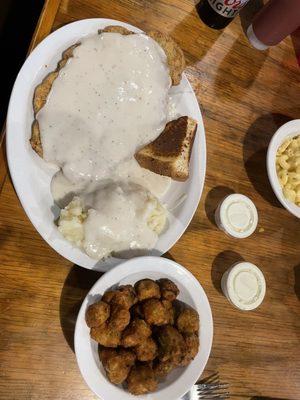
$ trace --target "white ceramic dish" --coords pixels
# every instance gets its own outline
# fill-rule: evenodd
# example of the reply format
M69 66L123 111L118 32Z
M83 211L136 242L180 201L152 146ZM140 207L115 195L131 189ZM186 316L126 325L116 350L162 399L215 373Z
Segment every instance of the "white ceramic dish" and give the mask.
M279 147L287 138L295 136L300 134L300 119L296 119L288 122L280 127L275 133L272 138L269 144L267 155L267 170L269 179L274 192L281 204L291 213L300 219L300 207L290 201L284 197L277 175L275 161L276 163L276 154Z
M204 290L194 276L182 266L168 259L156 257L139 257L130 260L114 268L100 278L92 288L83 302L76 322L74 343L77 360L81 373L87 384L93 392L103 400L132 400L136 399L155 400L175 400L183 396L200 377L208 360L211 349L213 334L213 324L210 306ZM169 278L177 285L180 291L178 299L188 304L198 311L200 319L200 330L199 334L200 342L199 352L195 358L187 367L174 370L158 388L157 392L137 397L130 394L121 387L111 384L106 377L97 352L97 343L89 337L89 329L85 322L85 313L88 305L96 301L108 289L115 285L132 284L145 277L154 279Z
M47 164L38 156L32 150L29 143L33 118L32 101L34 89L49 72L54 70L64 50L84 36L96 33L98 29L110 25L121 25L137 32L141 30L128 24L108 19L86 19L69 24L59 29L43 40L29 56L19 73L13 89L10 101L7 119L7 155L10 172L18 196L27 215L37 230L47 243L60 254L72 262L89 269L93 269L105 271L111 267L120 263L121 259L111 258L106 261L97 262L66 241L57 230L53 220L59 215L59 208L54 205L50 190L51 179L57 169ZM199 203L205 178L206 160L206 152L205 133L200 109L195 95L184 73L180 85L171 89L176 108L176 112L180 115L188 115L198 121L198 128L194 144L190 165L190 179L184 183L173 182L170 189L163 200L166 204L168 209L172 209L177 203L179 199L186 195L185 200L172 211L172 217L169 221L169 228L160 237L155 247L149 254L154 255L161 255L170 249L182 235L189 224Z

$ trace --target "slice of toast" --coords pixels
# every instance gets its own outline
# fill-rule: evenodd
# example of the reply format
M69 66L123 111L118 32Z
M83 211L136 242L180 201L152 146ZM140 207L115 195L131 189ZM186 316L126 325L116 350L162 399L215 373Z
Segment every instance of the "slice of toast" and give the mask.
M138 151L135 155L135 157L140 166L158 174L168 176L175 180L184 181L188 179L189 175L189 163L196 131L197 129L197 122L186 115L168 123L163 131L158 138Z

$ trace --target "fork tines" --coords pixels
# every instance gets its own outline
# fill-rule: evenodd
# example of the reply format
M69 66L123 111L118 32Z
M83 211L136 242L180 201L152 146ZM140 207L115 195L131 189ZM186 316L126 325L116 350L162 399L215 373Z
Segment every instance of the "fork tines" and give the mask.
M212 400L222 400L229 399L230 395L228 390L229 386L227 383L222 383L219 381L219 377L218 373L216 373L201 381L202 382L195 385L196 386L197 394L199 399Z

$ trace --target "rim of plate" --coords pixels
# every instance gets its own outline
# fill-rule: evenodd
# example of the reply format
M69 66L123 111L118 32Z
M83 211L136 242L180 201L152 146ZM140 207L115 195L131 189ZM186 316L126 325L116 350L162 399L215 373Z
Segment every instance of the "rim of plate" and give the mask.
M74 335L74 346L77 362L82 376L89 388L100 398L104 400L113 398L115 400L132 400L137 398L126 391L111 383L100 374L98 367L92 353L91 344L92 341L89 335L89 329L86 325L85 318L85 313L88 302L88 296L104 293L107 289L127 278L138 273L155 273L175 279L179 280L191 296L200 318L200 344L199 351L196 357L183 371L183 372L177 380L166 387L150 394L139 396L138 399L153 400L163 400L167 399L174 400L178 399L190 390L201 375L208 361L211 350L213 339L213 321L211 309L206 293L199 282L191 272L181 265L171 260L162 257L144 256L129 260L117 266L106 273L94 284L84 299L77 317ZM189 283L183 283L185 278ZM201 364L199 361L201 356Z
M69 33L68 39L65 39L65 44L72 33L74 40L84 36L83 29L87 35L91 33L91 28L100 28L109 25L120 25L141 33L143 31L138 28L125 22L111 19L99 18L93 18L76 21L68 24L56 30L49 35L42 41L38 45L27 58L19 72L13 87L8 108L6 130L7 131L6 140L7 159L11 177L17 194L22 206L31 222L38 232L49 245L59 254L70 261L85 268L102 271L106 271L124 261L123 259L112 257L104 261L98 261L92 259L65 240L62 245L58 240L51 239L45 232L41 232L39 228L39 222L30 208L28 198L28 191L24 184L24 179L23 174L18 165L14 152L17 127L16 118L24 119L23 115L26 111L19 111L20 96L22 99L22 82L28 78L26 74L30 68L31 64L35 63L40 53L46 49L49 43L55 42L62 43L64 40L64 34ZM191 186L180 214L184 220L183 224L180 219L176 219L176 223L166 235L166 242L162 245L158 245L159 249L153 249L149 251L149 255L161 255L168 251L181 237L190 223L197 209L202 193L205 180L206 170L206 145L205 132L202 115L196 95L184 72L182 78L190 91L189 93L193 98L193 106L197 111L198 126L193 148L191 160ZM17 131L25 130L24 125ZM20 140L25 136L23 132Z
M292 137L296 135L300 135L300 119L296 119L288 122L284 124L276 131L272 137L268 147L266 165L267 163L267 171L270 183L275 194L277 198L284 208L288 210L292 214L298 218L300 218L300 207L299 207L284 197L277 175L275 162L276 160L276 154L279 147L287 138Z

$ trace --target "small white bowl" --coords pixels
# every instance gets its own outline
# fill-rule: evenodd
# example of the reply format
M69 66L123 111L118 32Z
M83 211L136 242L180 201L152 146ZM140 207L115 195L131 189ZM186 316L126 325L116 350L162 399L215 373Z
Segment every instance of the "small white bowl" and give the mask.
M204 369L210 354L213 335L213 323L210 305L203 289L195 277L182 266L173 261L158 257L138 257L123 263L104 274L94 285L83 302L76 322L74 343L76 356L80 371L87 384L96 395L103 400L133 400L137 399L154 400L178 399L190 390L192 386L200 377ZM123 284L132 284L143 278L157 279L162 278L169 278L177 285L180 291L178 299L193 307L198 312L200 320L200 327L199 336L200 342L199 351L196 357L187 367L174 369L158 387L157 391L147 395L137 396L132 395L120 386L116 386L108 381L98 355L98 344L90 338L89 330L85 321L85 315L88 305L96 301L105 291L113 286Z
M279 180L277 176L276 167L276 154L279 147L284 141L290 137L296 136L300 134L300 119L296 119L288 122L280 127L275 133L272 138L269 144L267 155L267 169L269 180L275 194L282 205L291 213L300 219L300 207L285 198L282 191Z

